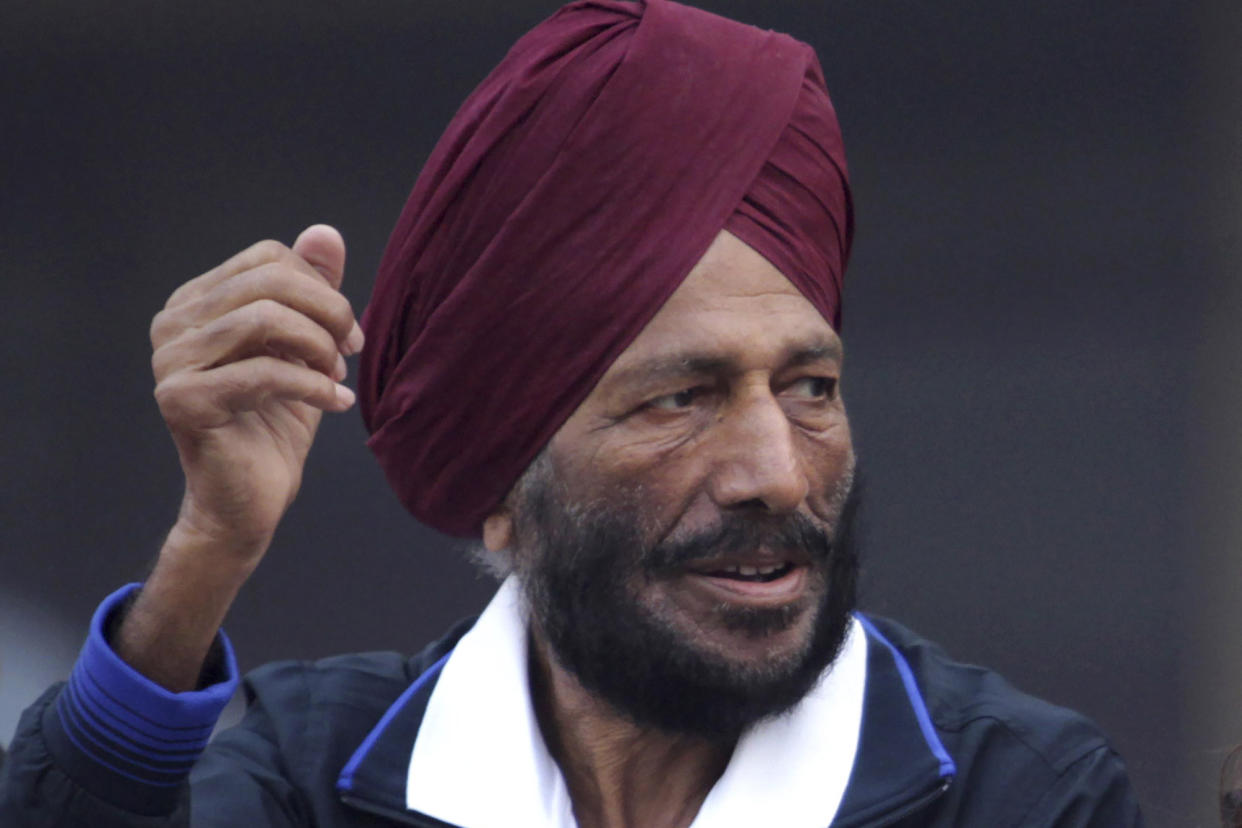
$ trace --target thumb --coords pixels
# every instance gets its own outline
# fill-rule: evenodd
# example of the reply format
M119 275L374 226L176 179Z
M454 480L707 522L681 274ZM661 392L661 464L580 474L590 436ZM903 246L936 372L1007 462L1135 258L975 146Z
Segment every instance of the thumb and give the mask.
M333 288L339 289L343 278L346 254L345 243L342 236L334 227L324 224L314 224L302 231L294 242L291 249L318 271Z

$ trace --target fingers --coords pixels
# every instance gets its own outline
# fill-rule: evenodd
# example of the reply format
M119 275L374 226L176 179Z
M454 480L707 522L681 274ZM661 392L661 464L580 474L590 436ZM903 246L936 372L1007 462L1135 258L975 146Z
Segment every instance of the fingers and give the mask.
M169 298L166 307L172 307L200 296L224 281L244 272L266 264L281 264L326 282L335 289L339 289L343 277L345 246L340 234L332 227L320 224L307 227L295 242L315 258L315 263L308 262L303 256L278 241L268 240L257 242L214 268L178 288Z
M201 327L189 327L154 351L151 364L157 382L180 370L203 370L255 356L270 356L303 363L337 381L345 379L346 365L335 340L327 329L293 308L269 298L259 298L210 321Z
M348 299L321 280L279 262L263 264L220 282L205 292L164 309L152 320L151 333L153 347L158 349L190 328L200 327L255 302L271 300L291 308L324 328L340 346L341 352L348 356L360 350L362 336Z
M203 371L183 371L174 373L156 385L155 396L165 419L173 428L209 429L231 422L239 412L257 410L274 400L299 401L324 411L345 411L355 402L353 392L314 369L269 356L258 356Z
M272 241L259 242L176 290L150 324L156 401L176 443L186 478L186 497L198 513L214 516L213 525L226 528L223 548L247 548L246 565L252 568L297 490L306 456L324 411L345 411L355 403L355 394L339 382L346 375L345 356L361 350L363 336L347 299L339 292L345 261L345 246L338 231L319 224L305 230L291 248Z
M260 357L275 358L318 372L331 385L345 377L344 357L361 351L364 336L348 301L339 291L345 264L345 245L340 233L328 225L313 225L302 232L291 248L274 241L261 241L179 288L153 320L150 331L153 348L152 364L157 383L163 383L180 371L211 372L228 365Z

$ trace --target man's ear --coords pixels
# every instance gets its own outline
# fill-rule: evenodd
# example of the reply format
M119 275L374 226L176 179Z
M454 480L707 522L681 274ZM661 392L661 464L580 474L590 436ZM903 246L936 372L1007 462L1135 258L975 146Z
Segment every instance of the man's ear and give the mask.
M482 537L485 547L491 552L497 552L511 548L513 540L513 521L506 505L486 517L482 527Z

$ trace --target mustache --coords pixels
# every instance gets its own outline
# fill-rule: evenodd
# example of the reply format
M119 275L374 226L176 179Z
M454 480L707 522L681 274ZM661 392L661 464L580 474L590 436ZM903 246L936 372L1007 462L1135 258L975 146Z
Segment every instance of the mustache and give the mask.
M649 575L673 574L689 565L727 555L740 554L763 548L791 553L811 565L823 564L834 556L856 559L859 513L866 486L860 470L856 467L841 488L836 518L828 528L801 513L782 515L760 514L753 512L724 512L718 524L687 537L663 541L646 550L638 563Z
M640 563L643 569L654 574L670 573L694 563L765 548L794 554L808 564L826 561L833 549L833 539L829 532L804 515L758 516L726 513L716 525L688 537L660 543L646 551Z

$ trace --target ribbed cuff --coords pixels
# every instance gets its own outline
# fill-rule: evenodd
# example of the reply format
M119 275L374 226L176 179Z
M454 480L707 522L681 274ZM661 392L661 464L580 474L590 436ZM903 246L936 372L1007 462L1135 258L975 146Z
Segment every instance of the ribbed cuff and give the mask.
M105 638L110 618L140 585L132 584L110 595L96 611L84 646L67 685L57 701L56 712L64 735L85 758L135 784L168 788L180 785L205 747L217 720L238 685L238 672L231 644L221 630L218 638L221 663L204 672L215 677L223 676L222 680L191 692L173 693L144 677L118 657Z

